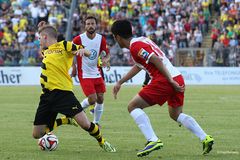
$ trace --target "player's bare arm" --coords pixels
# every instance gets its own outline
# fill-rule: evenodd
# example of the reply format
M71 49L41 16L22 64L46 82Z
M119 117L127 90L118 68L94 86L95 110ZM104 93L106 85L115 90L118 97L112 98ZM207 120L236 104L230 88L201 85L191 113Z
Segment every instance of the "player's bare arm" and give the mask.
M71 77L75 77L77 74L76 60L74 56L74 58L72 66Z
M76 50L78 51L73 51L73 55L74 54L78 56L84 56L89 57L91 54L89 50L85 49L81 48L83 49Z
M113 94L115 99L117 99L117 93L118 93L120 89L122 84L127 81L133 77L138 73L141 71L141 67L140 69L137 65L134 65L130 71L122 78L114 85L113 90Z
M105 68L106 67L107 67L107 71L111 70L110 69L110 54L107 54L106 51L103 50L100 54L101 64L101 66Z
M166 68L162 61L158 56L154 54L154 55L151 56L149 60L149 62L155 65L158 69L167 79L174 88L176 91L183 92L185 90L185 86L181 86L175 81L174 81L169 72Z
M106 56L102 58L102 65L103 67L107 67L107 71L111 70L110 69L110 54L107 54Z
M140 69L137 65L134 65L128 73L122 78L117 82L121 84L122 84L127 81L133 77L138 73L141 71L141 67Z

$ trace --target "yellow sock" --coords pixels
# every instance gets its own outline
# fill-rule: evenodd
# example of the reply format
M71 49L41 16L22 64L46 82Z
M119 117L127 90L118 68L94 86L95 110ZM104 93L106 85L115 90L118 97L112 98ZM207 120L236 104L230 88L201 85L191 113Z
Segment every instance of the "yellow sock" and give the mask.
M89 134L95 138L96 138L100 145L104 143L105 142L104 138L103 138L98 126L96 124L92 123L91 124L91 125L89 129L88 130Z
M45 132L48 133L54 130L58 127L57 122L55 120L53 128L49 129L51 128L47 127L46 128Z
M51 130L47 127L45 131L47 133L51 132L49 131Z
M53 130L57 128L58 126L56 120L54 123Z
M46 129L46 133L48 133L55 129L59 126L65 124L69 124L69 119L68 118L64 116L65 117L63 117L56 119L52 128L47 127Z
M64 117L59 118L62 120L62 124L69 124L69 122L68 118L64 116Z

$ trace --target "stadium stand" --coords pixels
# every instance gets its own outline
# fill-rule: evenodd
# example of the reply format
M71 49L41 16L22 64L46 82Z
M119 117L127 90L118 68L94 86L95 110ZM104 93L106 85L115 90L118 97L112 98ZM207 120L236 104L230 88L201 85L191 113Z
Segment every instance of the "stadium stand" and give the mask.
M89 14L95 15L99 20L98 31L106 37L111 53L111 65L120 66L132 64L131 58L127 56L127 50L121 50L118 45L114 42L110 32L110 27L114 20L123 18L127 18L133 23L135 36L146 36L152 39L167 55L172 62L179 66L240 66L240 4L239 0L143 0L78 0L78 5L73 14L73 28L72 35L73 37L83 31L83 19ZM36 26L39 21L44 20L55 26L60 33L59 40L64 40L69 14L71 0L43 0L39 1L33 0L0 0L0 39L1 43L0 50L0 65L5 66L17 66L40 65L41 61L41 57L39 53L39 44L36 32ZM199 59L197 63L195 59Z

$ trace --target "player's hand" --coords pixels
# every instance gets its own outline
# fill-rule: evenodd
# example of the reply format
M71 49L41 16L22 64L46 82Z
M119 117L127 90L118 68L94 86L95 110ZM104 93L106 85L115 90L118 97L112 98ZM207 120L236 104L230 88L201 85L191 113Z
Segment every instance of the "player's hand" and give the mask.
M173 81L170 82L173 87L175 90L176 91L180 92L184 92L185 90L185 85L180 86L177 82L173 80Z
M102 63L102 67L106 68L106 71L109 71L111 67L110 66L110 62L104 63L103 61Z
M91 55L90 51L89 51L86 49L80 49L76 51L75 54L79 56L84 56L89 57Z
M106 71L109 71L111 67L110 68L110 63L109 63L106 68Z
M75 77L77 74L77 70L75 65L73 65L72 68L71 77Z
M121 85L118 81L114 86L112 92L115 100L116 98L117 100L117 94L119 91L121 87Z
M110 68L110 63L111 62L107 61L106 64L103 65L103 67L106 67L106 71L109 71L111 67Z
M110 64L110 59L106 57L104 57L100 60L102 60L102 66L105 67L109 66Z

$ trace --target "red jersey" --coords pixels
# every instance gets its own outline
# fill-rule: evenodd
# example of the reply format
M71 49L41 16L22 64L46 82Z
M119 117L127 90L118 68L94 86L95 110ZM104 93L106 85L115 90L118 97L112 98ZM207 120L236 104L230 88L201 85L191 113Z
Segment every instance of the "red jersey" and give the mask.
M178 70L174 67L165 55L155 43L149 39L145 37L140 37L138 38L133 38L130 43L130 51L134 61L136 65L143 69L144 69L149 73L152 78L151 82L146 86L142 88L140 92L138 93L140 97L142 97L149 105L153 105L157 104L162 105L166 102L168 102L168 105L172 107L178 107L183 106L184 100L184 92L179 92L175 91L171 84L169 83L164 75L162 75L160 71L156 68L154 64L150 63L149 62L150 57L154 55L158 56L160 58L174 80L180 85L184 85L184 80L182 76Z
M162 75L160 71L156 68L154 64L150 63L148 63L150 58L153 54L157 55L162 61L163 63L166 67L172 77L176 77L176 76L180 75L180 73L171 63L165 55L155 43L149 39L145 37L140 37L138 38L133 38L130 43L130 51L134 61L136 65L145 70L148 72L152 79L166 79L164 75Z

